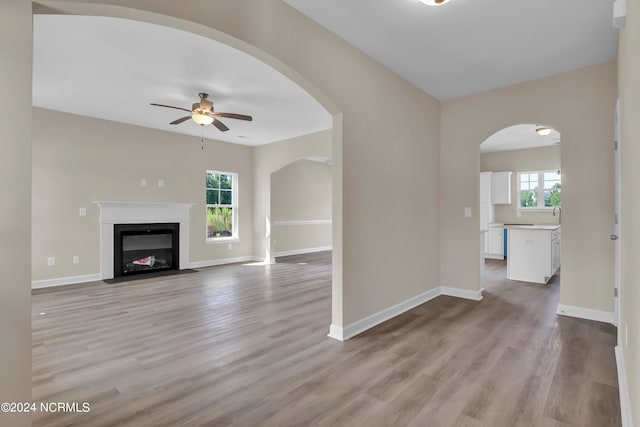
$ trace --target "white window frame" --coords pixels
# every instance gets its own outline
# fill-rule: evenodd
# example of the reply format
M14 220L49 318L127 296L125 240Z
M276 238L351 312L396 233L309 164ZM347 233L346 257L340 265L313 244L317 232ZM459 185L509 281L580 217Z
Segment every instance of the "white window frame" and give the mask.
M551 211L555 208L552 206L548 207L544 206L544 173L557 173L557 170L533 170L531 171L522 171L517 173L517 206L516 210L521 211L533 212L538 211L542 212ZM538 206L532 207L524 207L520 206L521 200L521 176L524 174L538 174L538 183L537 198ZM558 181L562 182L561 175L560 175ZM539 206L541 202L543 206Z
M238 209L238 191L239 183L238 174L233 172L228 172L210 169L205 170L205 219L204 223L205 233L205 244L222 244L236 242L240 241L239 232ZM206 203L207 190L206 183L206 174L210 173L221 175L230 175L232 178L232 185L231 189L232 193L232 205L214 204L210 204ZM208 237L208 223L207 219L208 211L210 207L230 207L233 209L232 222L232 236L222 237Z

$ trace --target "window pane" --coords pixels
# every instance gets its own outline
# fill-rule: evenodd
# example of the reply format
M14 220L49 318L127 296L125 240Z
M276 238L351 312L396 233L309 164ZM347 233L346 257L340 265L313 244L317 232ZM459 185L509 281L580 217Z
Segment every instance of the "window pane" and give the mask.
M520 191L520 207L537 207L537 195L535 191Z
M207 238L212 238L231 237L233 234L233 208L222 207L207 207Z
M545 172L544 174L544 178L545 182L548 180L553 181L551 180L555 180L559 181L560 179L560 175L556 172Z
M560 188L560 181L556 180L548 180L550 181L545 180L544 185L544 189L546 190L554 188Z
M219 188L219 175L211 172L207 172L206 183L206 188Z
M231 205L232 203L232 191L228 190L220 190L220 204L227 205Z
M219 176L220 184L220 188L223 189L232 189L232 176L230 175L226 175L222 174L220 175Z
M558 187L551 190L545 190L544 197L545 207L561 206L561 189Z
M219 190L213 190L207 189L206 194L206 204L218 204L219 202Z

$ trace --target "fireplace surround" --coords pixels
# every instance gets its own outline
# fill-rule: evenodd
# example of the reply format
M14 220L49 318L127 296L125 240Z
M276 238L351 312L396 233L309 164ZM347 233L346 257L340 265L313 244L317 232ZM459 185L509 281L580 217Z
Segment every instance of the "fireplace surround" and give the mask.
M185 203L143 202L124 202L99 201L95 202L100 208L100 272L102 280L114 278L115 265L114 260L114 229L116 224L143 224L176 223L179 231L177 255L177 268L181 270L189 268L189 239L190 209L193 204Z

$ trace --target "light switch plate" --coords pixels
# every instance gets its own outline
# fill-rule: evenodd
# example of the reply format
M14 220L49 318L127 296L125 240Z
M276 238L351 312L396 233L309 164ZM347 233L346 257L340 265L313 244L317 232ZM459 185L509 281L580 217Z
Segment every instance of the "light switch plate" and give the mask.
M79 207L79 215L82 216L86 216L87 214L86 208L85 207L81 207L80 209Z
M147 184L147 180L144 178L143 177L140 181L140 185L142 186L146 186Z
M471 207L465 207L464 212L464 216L467 217L472 217L472 212Z
M160 179L159 179L157 183L157 184L159 188L163 188L164 186L164 180Z
M80 257L78 256L73 256L72 259L73 264L78 264L80 261Z
M50 266L55 266L55 257L48 257L47 260L47 265Z

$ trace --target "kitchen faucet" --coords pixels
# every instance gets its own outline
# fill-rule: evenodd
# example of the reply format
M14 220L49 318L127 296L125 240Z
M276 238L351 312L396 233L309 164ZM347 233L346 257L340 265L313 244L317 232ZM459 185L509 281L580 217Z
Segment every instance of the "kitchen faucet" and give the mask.
M561 213L562 211L560 206L554 206L553 209L553 213L552 211L553 216L556 216L556 209L558 210L559 214L558 213L559 219L558 225L559 224L561 224Z

